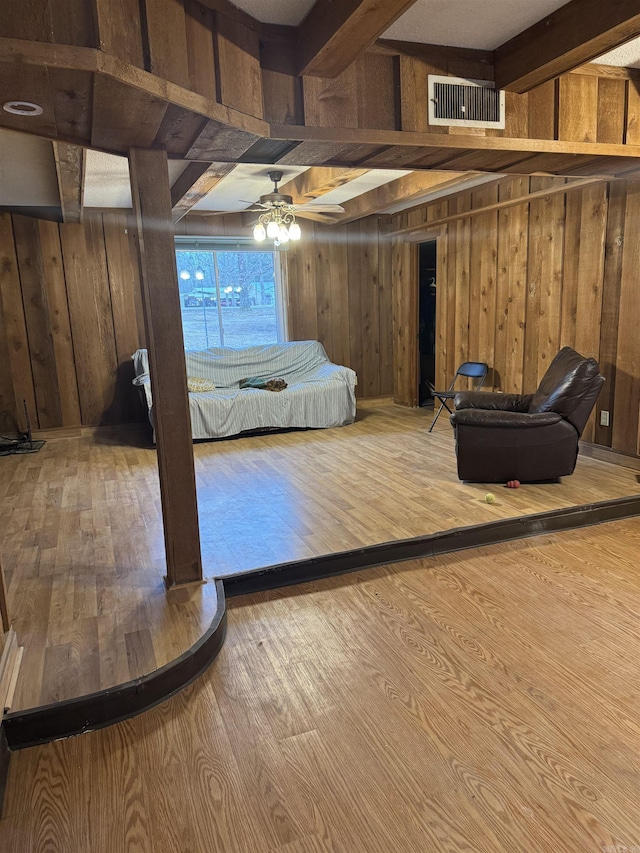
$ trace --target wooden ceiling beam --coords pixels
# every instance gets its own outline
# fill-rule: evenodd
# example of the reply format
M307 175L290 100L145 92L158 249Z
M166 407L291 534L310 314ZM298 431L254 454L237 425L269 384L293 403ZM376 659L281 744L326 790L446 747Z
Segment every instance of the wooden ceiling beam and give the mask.
M417 1L415 0L367 0L318 0L298 28L297 38L298 74L322 77L336 77L341 73L400 16Z
M172 214L174 223L182 219L202 199L235 168L235 164L229 163L213 163L191 162L176 180L171 188L171 194Z
M524 93L551 79L571 71L640 35L640 9L637 0L620 0L604 3L599 0L572 0L496 49L494 55L495 87L519 93Z
M312 167L307 170L280 188L280 192L292 196L294 204L303 204L317 199L367 173L368 169L358 169L334 167Z
M338 224L344 224L373 215L395 204L415 202L416 205L429 193L452 188L464 181L468 181L474 173L434 172L413 172L398 179L391 181L343 203L346 212L337 218Z
M59 141L52 142L63 223L82 223L83 213L84 189L86 159L83 147Z

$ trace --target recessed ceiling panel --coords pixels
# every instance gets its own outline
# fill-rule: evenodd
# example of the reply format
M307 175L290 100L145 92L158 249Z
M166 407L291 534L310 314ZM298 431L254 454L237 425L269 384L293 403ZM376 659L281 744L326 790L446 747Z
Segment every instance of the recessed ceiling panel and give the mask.
M369 172L318 198L316 204L340 204L364 193L409 174L411 172L404 170L370 170ZM313 207L313 201L308 204Z
M0 129L0 206L51 207L58 207L60 202L52 143L48 140L10 130Z
M557 9L566 4L565 0L479 0L418 0L383 34L384 38L443 45L492 50Z
M233 0L233 5L260 21L266 23L297 26L302 21L314 4L315 0Z
M132 203L129 176L128 161L126 157L118 156L92 150L86 150L86 156L84 206L92 208L132 208ZM174 182L187 165L185 161L177 160L169 160L168 167L170 184Z
M268 173L274 170L283 171L283 178L280 185L282 187L289 181L306 171L308 167L288 167L247 164L239 164L204 198L193 208L196 210L237 212L245 209L258 199L260 195L267 194L273 190L273 183L269 180Z

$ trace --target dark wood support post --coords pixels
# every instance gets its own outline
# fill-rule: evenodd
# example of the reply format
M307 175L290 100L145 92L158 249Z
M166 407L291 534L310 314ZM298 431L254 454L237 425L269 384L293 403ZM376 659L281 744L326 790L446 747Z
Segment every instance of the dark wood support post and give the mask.
M167 567L167 586L202 580L202 570L193 453L175 250L171 200L166 151L131 149L129 153L130 175L133 205L137 226L143 301L152 384L154 422L156 437Z

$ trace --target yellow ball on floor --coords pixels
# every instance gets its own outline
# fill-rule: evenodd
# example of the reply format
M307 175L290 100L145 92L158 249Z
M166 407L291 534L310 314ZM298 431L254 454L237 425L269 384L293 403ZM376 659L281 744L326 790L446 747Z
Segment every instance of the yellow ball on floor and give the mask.
M494 504L496 500L495 495L491 493L487 493L485 497L485 501L489 504Z

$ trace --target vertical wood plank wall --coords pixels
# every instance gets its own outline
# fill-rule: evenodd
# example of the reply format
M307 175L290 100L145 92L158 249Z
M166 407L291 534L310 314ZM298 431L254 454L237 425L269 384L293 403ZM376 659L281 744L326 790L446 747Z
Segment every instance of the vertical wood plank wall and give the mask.
M596 358L607 381L582 439L628 454L640 455L640 347L637 342L640 316L640 243L636 235L640 218L640 181L617 181L534 199L514 206L455 220L438 228L436 384L447 388L459 364L466 360L485 360L492 368L488 385L499 391L519 393L534 390L554 355L565 344ZM544 189L560 179L540 177L505 179L474 191L394 216L392 230L457 214ZM394 304L405 307L415 302L416 275L406 273L416 247L396 236L392 256ZM416 320L408 309L397 314L396 343L396 398L407 404L415 378L407 380L410 365L398 342L410 333ZM610 411L610 427L600 426L600 410Z
M289 338L293 340L317 339L323 344L332 361L351 367L358 374L357 397L387 396L393 393L393 341L391 287L391 245L379 233L377 216L368 218L340 227L321 226L307 221L303 224L303 239L282 255L288 286L288 314Z
M0 432L26 428L22 400L26 401L33 427L43 429L84 425L116 424L141 419L145 416L132 383L133 371L130 356L144 341L134 230L125 213L88 216L84 224L63 224L3 213L0 217Z

